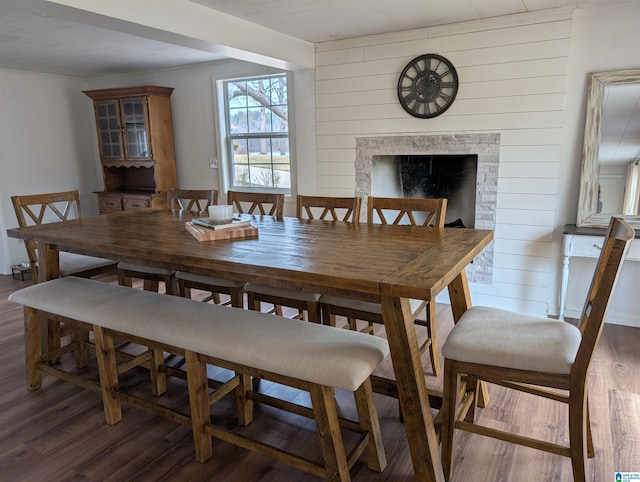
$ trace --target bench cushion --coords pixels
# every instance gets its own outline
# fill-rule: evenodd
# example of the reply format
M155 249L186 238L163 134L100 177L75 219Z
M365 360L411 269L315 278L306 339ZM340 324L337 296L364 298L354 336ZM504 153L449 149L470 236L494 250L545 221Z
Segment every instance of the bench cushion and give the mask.
M387 340L357 332L283 318L258 312L226 307L74 277L66 277L30 286L10 295L8 300L36 309L107 328L235 363L318 384L354 391L361 385L389 352Z

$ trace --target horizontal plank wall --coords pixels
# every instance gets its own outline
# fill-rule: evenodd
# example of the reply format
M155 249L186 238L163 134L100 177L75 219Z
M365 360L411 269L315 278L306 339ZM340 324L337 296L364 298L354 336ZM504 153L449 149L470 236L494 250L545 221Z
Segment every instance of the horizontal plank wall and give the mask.
M316 50L317 191L322 195L351 195L355 188L355 172L356 138L389 135L451 134L480 132L500 134L500 155L493 281L491 285L471 284L473 302L541 314L547 314L547 293L551 271L551 256L560 158L559 154L563 136L563 111L572 15L567 10L551 14L537 14L385 34L318 44ZM396 87L399 73L410 60L425 53L435 53L447 57L457 69L460 85L456 100L446 113L434 119L419 119L409 116L397 102Z

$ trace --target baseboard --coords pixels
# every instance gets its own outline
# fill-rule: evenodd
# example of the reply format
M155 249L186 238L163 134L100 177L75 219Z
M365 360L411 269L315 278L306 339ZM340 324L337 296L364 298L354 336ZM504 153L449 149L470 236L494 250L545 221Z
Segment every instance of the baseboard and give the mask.
M640 316L621 312L617 312L614 310L609 310L604 321L607 323L635 327L640 327ZM567 318L579 318L582 312L582 308L576 308L566 307L563 315Z

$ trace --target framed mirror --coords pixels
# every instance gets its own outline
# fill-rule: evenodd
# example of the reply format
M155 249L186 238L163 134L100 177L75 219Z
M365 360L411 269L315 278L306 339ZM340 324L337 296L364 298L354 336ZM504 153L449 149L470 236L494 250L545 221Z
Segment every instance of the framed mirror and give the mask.
M606 228L612 215L621 216L636 229L640 228L640 69L593 73L589 82L578 211L576 225L582 227Z

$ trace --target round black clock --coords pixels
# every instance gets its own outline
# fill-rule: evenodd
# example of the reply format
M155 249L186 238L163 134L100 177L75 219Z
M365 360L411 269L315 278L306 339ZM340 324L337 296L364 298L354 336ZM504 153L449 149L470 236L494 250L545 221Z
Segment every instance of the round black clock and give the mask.
M430 118L438 116L447 110L452 104L456 96L458 88L458 78L457 73L452 63L444 57L436 54L426 54L415 58L408 63L401 73L398 81L397 92L401 106L411 115L420 118Z

